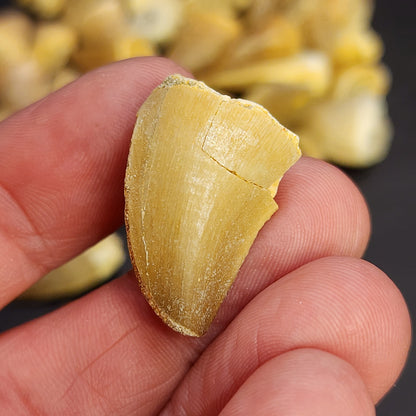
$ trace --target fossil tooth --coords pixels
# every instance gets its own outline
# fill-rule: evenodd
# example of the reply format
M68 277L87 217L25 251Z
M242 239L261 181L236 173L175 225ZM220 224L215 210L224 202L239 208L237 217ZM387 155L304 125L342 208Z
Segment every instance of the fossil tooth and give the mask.
M391 84L391 73L384 65L380 64L376 65L356 65L339 72L335 78L331 94L334 99L342 99L364 93L370 93L379 96L386 96Z
M59 16L67 5L67 0L17 0L16 2L22 7L26 8L36 15L39 19L51 19Z
M278 184L284 173L300 156L298 137L283 127L261 106L244 100L235 100L215 92L202 83L173 74L155 89L140 109L131 144L125 182L126 209L125 215L130 254L135 271L145 296L157 314L172 328L186 335L201 336L206 332L248 252L259 230L277 209L274 199Z
M276 16L265 21L261 28L253 32L245 33L227 54L225 58L228 67L236 67L249 62L254 62L266 59L270 59L279 58L297 53L301 50L301 34L300 30L293 22L281 16Z
M61 23L43 23L38 26L35 37L33 47L33 55L36 60L43 71L49 74L55 74L57 70L65 66L69 61L71 55L76 48L77 36L76 32L71 27Z
M299 131L302 150L309 156L324 158L345 167L358 168L372 165L381 161L385 158L389 150L392 136L392 127L387 115L387 104L385 98L369 92L362 93L341 99L326 100L310 109L303 127L303 131Z
M145 39L139 38L135 36L121 34L120 36L116 36L110 41L96 44L92 44L77 51L73 55L73 60L82 70L90 70L98 67L118 60L130 58L136 56L152 56L155 52L151 44Z
M381 38L372 30L361 31L355 30L348 30L337 35L333 40L330 48L330 52L334 65L340 67L346 67L364 64L373 64L379 61L383 54L383 44Z
M295 86L289 87L277 84L259 84L247 89L243 97L248 100L253 101L267 108L269 112L283 124L287 126L297 126L298 122L302 120L305 111L315 97L313 95L310 90L303 88L299 88Z
M126 14L128 24L133 33L152 42L159 43L167 42L175 36L178 29L182 22L183 16L183 0L122 0L121 3L124 7Z
M122 240L117 234L113 233L68 262L50 272L23 293L19 298L23 300L48 301L52 301L77 296L103 283L111 277L123 264L126 257Z
M238 37L242 29L237 20L230 16L216 14L212 12L194 7L192 5L186 9L185 19L179 32L175 40L168 53L168 57L181 65L190 71L195 72L213 64L233 43Z
M231 91L241 91L258 84L268 84L300 88L308 90L315 96L322 96L327 90L330 84L331 78L331 67L330 62L326 56L322 53L314 51L309 51L293 55L284 58L263 60L258 62L250 63L241 67L225 69L214 73L203 74L204 80L208 85L218 89L227 89Z
M390 147L392 130L384 99L390 87L391 75L381 63L384 47L381 37L373 30L371 22L375 9L375 0L15 0L21 10L6 10L0 12L0 120L93 69L112 62L138 56L166 56L188 70L212 88L261 104L285 126L299 134L303 153L338 163L358 164L363 167L381 161ZM332 127L337 125L324 114L336 113L344 107L342 127L356 135L352 138ZM355 117L359 122L348 123L347 115ZM356 104L362 100L364 109L361 114Z

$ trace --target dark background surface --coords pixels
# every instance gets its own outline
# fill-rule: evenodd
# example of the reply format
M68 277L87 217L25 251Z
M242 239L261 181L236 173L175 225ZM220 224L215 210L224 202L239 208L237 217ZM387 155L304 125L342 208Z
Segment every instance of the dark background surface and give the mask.
M359 186L367 199L372 214L373 226L373 233L365 258L385 271L395 282L406 298L412 317L416 317L416 273L415 260L416 206L416 167L415 163L416 151L416 9L414 0L377 0L373 26L381 35L385 43L386 51L384 60L392 71L394 82L389 97L390 112L395 128L395 136L390 154L386 160L378 166L365 170L347 172ZM397 384L379 406L377 412L377 416L416 416L416 353L411 351L407 367ZM12 304L0 312L0 332L51 310L60 305L38 306L34 307ZM0 6L11 3L5 0L0 0Z
M367 199L372 214L373 226L372 236L365 258L375 264L387 273L401 290L408 304L413 321L416 316L416 268L415 264L416 200L416 64L416 3L411 0L377 0L373 26L381 35L385 43L386 52L384 60L393 72L393 86L388 98L390 111L395 130L395 135L391 151L387 159L379 165L368 170L351 174ZM412 349L406 369L395 387L379 406L377 416L416 416L416 352Z

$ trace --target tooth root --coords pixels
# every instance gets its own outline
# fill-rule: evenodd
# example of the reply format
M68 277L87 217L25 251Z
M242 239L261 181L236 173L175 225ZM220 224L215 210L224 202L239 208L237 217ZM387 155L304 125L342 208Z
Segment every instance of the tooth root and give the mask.
M186 335L201 336L206 332L245 258L259 230L278 208L272 195L282 174L300 155L297 137L286 130L258 105L220 95L199 82L173 75L154 91L139 111L130 151L125 184L126 206L126 223L131 258L143 292L156 313L172 328Z

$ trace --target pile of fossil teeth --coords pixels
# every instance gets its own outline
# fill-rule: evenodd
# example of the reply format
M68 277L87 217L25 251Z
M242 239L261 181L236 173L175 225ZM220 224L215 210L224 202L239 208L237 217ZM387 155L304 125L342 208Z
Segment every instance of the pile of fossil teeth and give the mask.
M73 80L86 71L107 63L135 56L166 55L193 72L196 78L221 91L258 102L270 110L275 117L300 135L302 149L307 154L350 167L367 167L380 161L387 155L392 134L385 97L390 85L390 73L380 62L384 48L379 37L371 28L373 0L48 0L16 0L17 4L37 19L32 18L20 11L4 12L0 19L0 119Z

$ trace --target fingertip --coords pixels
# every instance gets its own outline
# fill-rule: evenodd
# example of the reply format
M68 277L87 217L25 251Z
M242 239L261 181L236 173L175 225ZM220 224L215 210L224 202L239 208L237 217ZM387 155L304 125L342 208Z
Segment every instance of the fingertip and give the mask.
M367 416L375 416L375 410L365 385L353 367L342 359L323 351L311 349L298 349L283 354L265 363L252 374L239 389L222 411L220 416L232 416L242 414L264 415L277 414L291 415L354 416L358 415Z
M412 342L412 322L406 300L392 279L372 263L361 259L349 259L348 263L354 265L357 269L357 288L360 288L360 296L363 300L362 304L367 306L369 332L373 332L373 350L368 352L368 359L370 360L377 356L386 358L378 363L378 370L369 371L365 376L369 386L371 395L375 403L380 401L397 381L405 366ZM379 377L380 373L384 373L386 377Z
M313 294L315 305L309 315L323 321L326 313L328 322L332 322L332 336L329 331L324 335L328 339L332 338L332 347L321 347L341 357L353 365L362 377L375 404L390 390L398 379L407 359L411 342L411 324L410 315L404 297L391 279L380 269L366 260L342 256L335 256L319 259L306 265L293 273L302 277L297 284L288 284L297 290L292 296L300 298L314 287ZM287 285L288 281L281 284Z
M369 210L364 197L355 183L344 173L336 167L324 161L308 157L303 157L287 173L283 179L277 196L280 212L276 217L290 217L299 229L315 229L314 239L310 241L310 254L318 248L317 239L322 241L320 249L322 252L322 245L328 244L327 255L342 255L356 257L361 257L364 253L370 237L371 225ZM313 256L306 260L313 260Z
M276 198L279 208L276 214L267 222L259 233L243 265L237 280L231 291L236 292L240 286L249 287L255 286L260 291L277 279L311 261L330 256L339 256L362 257L369 240L371 226L368 208L365 199L354 183L339 169L325 162L313 158L303 157L283 176ZM257 274L257 279L252 279L253 272ZM241 297L238 292L236 298Z

